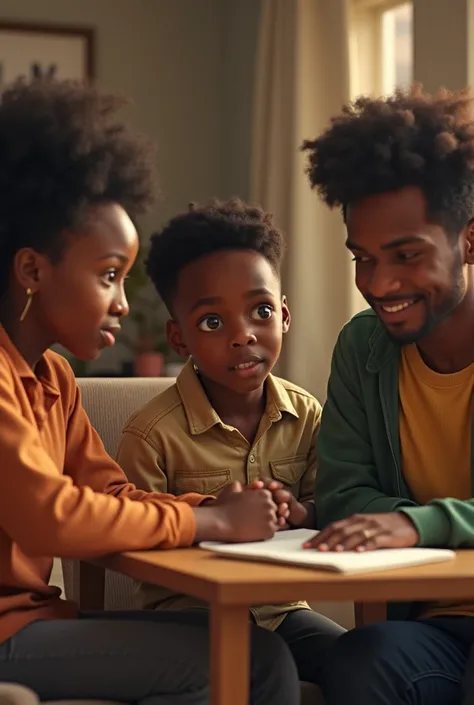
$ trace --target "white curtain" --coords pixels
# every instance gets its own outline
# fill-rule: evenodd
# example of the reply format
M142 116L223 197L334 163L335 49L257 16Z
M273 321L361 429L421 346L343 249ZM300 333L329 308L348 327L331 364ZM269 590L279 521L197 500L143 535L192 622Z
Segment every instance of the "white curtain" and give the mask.
M350 96L348 14L347 0L263 0L257 64L251 183L251 198L274 214L277 225L284 230L288 245L287 258L284 275L284 290L288 298L293 317L292 327L286 341L279 373L308 389L324 402L332 352L339 330L352 313L353 275L349 258L344 246L345 232L340 213L329 211L310 188L308 178L304 172L305 158L299 149L303 139L316 137L328 124L330 117L338 112Z

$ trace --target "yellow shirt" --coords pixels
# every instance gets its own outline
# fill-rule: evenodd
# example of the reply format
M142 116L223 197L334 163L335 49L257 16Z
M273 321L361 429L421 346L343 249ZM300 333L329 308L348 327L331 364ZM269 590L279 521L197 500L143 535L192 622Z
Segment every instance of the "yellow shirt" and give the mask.
M474 382L474 363L459 372L448 374L440 374L427 367L423 361L415 344L403 347L399 376L399 389L400 405L399 426L403 474L413 496L422 505L434 499L450 497L463 500L472 498L471 475L471 425ZM443 604L429 609L429 615L445 613L473 615L474 604Z
M267 380L267 403L256 438L252 445L235 428L225 425L212 407L190 361L179 375L176 383L149 403L131 418L125 427L118 453L118 461L130 480L136 483L138 488L162 492L215 494L234 480L246 485L261 477L272 477L284 483L301 502L313 499L316 469L315 441L320 422L321 406L311 394L290 383L270 375ZM195 599L153 585L140 585L138 592L140 607L160 609L185 609L204 605ZM305 601L291 604L251 608L257 624L275 630L290 610L309 608Z

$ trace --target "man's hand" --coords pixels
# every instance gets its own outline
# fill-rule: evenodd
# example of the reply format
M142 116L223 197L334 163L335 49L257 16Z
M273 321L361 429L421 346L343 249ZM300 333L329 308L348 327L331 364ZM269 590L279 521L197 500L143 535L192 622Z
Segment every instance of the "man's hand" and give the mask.
M272 498L278 508L278 520L280 528L287 528L291 526L295 527L303 525L307 518L308 512L305 506L296 500L292 493L286 489L282 483L272 479L261 479L253 482L247 489L266 489L272 493Z
M196 507L194 511L197 525L196 541L211 540L233 542L245 542L262 540L271 538L278 529L277 508L272 498L271 492L265 489L257 489L251 492L244 492L240 483L234 482L219 493L215 501L203 507Z
M411 520L404 513L398 512L393 513L360 515L353 515L348 518L328 525L310 541L305 544L303 548L312 548L321 551L346 551L355 550L360 552L382 548L391 548L412 547L417 545L419 541L419 534Z

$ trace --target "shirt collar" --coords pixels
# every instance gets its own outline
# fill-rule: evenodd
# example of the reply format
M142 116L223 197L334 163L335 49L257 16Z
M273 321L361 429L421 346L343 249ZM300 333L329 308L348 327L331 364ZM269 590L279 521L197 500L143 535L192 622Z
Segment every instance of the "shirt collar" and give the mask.
M1 324L0 324L0 347L3 348L10 359L19 376L22 380L24 384L28 384L27 380L41 383L45 392L51 396L58 397L60 393L50 361L46 355L42 356L37 365L35 373L16 347Z
M388 364L393 360L398 360L401 352L401 346L393 342L390 338L384 326L378 319L369 340L369 354L367 359L366 368L368 372L374 373L378 373Z
M299 416L291 400L287 390L282 381L277 377L270 374L267 379L267 399L266 412L272 421L276 421L282 419L282 412L287 413L298 419Z
M195 370L192 360L190 358L177 378L177 388L183 404L191 435L197 435L203 433L215 425L223 423L211 405ZM266 382L267 386L267 402L265 412L273 423L282 419L282 413L287 413L298 418L298 414L283 383L276 377L269 375Z

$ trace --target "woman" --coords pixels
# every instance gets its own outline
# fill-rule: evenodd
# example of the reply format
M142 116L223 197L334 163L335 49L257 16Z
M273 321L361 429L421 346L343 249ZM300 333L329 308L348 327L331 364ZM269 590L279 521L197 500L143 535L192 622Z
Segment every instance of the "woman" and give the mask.
M177 497L137 491L106 452L83 410L72 371L64 359L47 349L57 342L83 361L95 358L103 347L112 345L122 317L129 312L123 285L140 245L133 221L152 200L153 185L149 146L114 117L121 101L77 84L38 82L32 85L18 84L4 91L0 105L0 492L0 681L13 681L32 687L42 699L91 698L152 703L208 703L207 624L201 614L108 613L80 614L71 602L60 600L60 589L48 585L53 557L81 557L135 549L182 546L204 539L248 540L269 537L277 528L276 511L269 494L264 491L226 493L222 500L199 507L202 497L190 494ZM282 641L254 628L250 702L257 704L298 702L298 684L294 666Z

